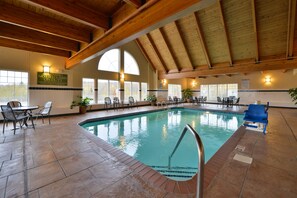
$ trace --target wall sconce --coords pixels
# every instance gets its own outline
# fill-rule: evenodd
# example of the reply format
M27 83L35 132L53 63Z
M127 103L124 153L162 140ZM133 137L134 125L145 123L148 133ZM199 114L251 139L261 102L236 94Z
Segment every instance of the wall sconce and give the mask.
M124 73L121 73L120 75L120 79L123 80L125 79L125 77Z
M43 73L50 73L50 66L44 65L43 68Z
M266 84L271 84L271 77L270 76L266 76L264 80Z
M161 81L163 86L165 86L167 83L167 81L168 80L164 79Z
M197 83L194 79L192 82L192 87L196 87Z

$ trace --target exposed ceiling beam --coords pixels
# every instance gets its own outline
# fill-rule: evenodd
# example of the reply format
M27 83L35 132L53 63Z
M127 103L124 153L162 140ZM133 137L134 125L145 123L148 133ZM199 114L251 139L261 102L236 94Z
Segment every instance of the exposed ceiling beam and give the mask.
M151 35L149 33L146 35L148 40L149 40L149 42L153 49L159 61L160 62L163 69L167 74L169 70L168 69L165 63L165 62L162 57L152 38L151 39Z
M223 11L222 4L222 0L220 0L218 1L219 11L220 17L224 32L224 35L226 40L228 51L228 55L230 66L234 65L233 64L232 53L230 45L230 41L227 27L225 23L225 21Z
M206 61L209 68L213 68L212 67L210 60L209 55L206 45L206 44L201 28L200 24L199 19L196 13L194 11L193 16L195 20L195 24L194 24L196 27L198 34L199 39L202 47L203 52L205 56Z
M53 34L73 40L89 43L90 39L90 32L80 28L76 27L55 19L42 15L33 12L19 7L14 6L10 4L0 1L0 21L6 21L10 23L36 30L51 34Z
M174 63L176 70L180 71L180 69L178 65L177 61L173 54L174 54L171 47L169 46L169 42L165 34L164 35L164 30L161 28L157 29L159 30L162 40L164 40L167 50L168 50L171 57Z
M148 62L149 62L155 73L157 72L157 70L155 66L152 62L147 53L146 52L146 51L143 47L139 39L137 39L135 40L138 46L142 52Z
M253 26L253 30L255 41L255 61L257 64L260 60L259 59L259 49L258 34L257 28L256 13L256 9L255 0L251 0L252 14Z
M124 0L126 3L131 5L137 8L138 8L142 5L142 1L140 0Z
M195 68L193 66L189 51L187 47L186 48L185 43L181 32L179 27L177 23L177 21L173 21L175 22L173 23L176 29L178 34L177 35L179 38L181 42L182 46L182 47L186 53L188 61L189 61L191 68L193 71Z
M56 0L25 0L33 3L47 8L65 15L73 20L89 25L93 27L98 28L108 29L109 27L109 20L108 16L107 16L102 13L95 12L94 10L83 7L85 6L79 5L79 1Z
M259 71L274 70L294 69L297 68L297 59L292 59L294 60L273 60L265 62L261 62L257 64L253 63L243 64L236 64L235 63L233 67L228 66L220 67L213 67L211 70L206 68L200 69L193 71L174 73L169 73L167 74L163 73L159 73L159 78L162 79L174 79L192 77L203 76L229 74L247 73Z
M46 47L28 43L23 42L19 41L12 40L4 38L0 38L0 46L1 46L18 49L29 51L42 53L54 55L65 57L69 57L70 56L70 52L68 51L57 49Z
M70 58L66 62L66 68L70 68L77 64L91 59L99 55L112 48L117 47L135 39L142 35L147 33L155 29L163 26L177 19L187 15L189 12L193 12L204 8L211 5L217 1L215 0L209 0L205 1L197 0L186 0L182 1L178 0L163 1L155 0L150 0L145 4L135 11L135 12L120 23L116 25L106 32L105 36L97 39L90 44L85 48Z
M40 45L48 47L56 48L71 51L78 51L79 49L79 42L74 41L48 34L33 30L1 22L0 23L0 37L9 38L15 40L17 40Z
M287 40L287 48L286 57L289 59L293 57L294 38L295 23L296 23L295 19L296 15L296 0L289 0L288 17L288 23Z

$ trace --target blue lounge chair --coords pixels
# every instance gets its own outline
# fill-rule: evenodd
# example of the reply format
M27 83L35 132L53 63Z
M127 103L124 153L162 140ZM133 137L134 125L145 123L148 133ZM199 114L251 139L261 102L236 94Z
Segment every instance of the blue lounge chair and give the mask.
M248 106L248 110L245 111L245 115L243 119L244 120L250 122L256 123L260 123L264 124L264 126L263 133L266 134L266 128L268 124L268 114L267 109L268 111L268 104L266 109L265 110L265 105L251 104ZM257 126L245 123L244 126L252 127L257 128L258 128Z

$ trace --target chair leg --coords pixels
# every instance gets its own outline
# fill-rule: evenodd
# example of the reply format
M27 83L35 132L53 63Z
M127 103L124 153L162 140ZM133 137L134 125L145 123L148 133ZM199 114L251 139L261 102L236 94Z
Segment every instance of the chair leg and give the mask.
M35 129L35 125L34 124L33 119L32 117L31 121L33 129Z
M9 123L5 121L5 120L4 118L3 125L3 133L4 135L5 128L5 124Z
M14 130L13 128L14 131L14 135L16 131L16 122L14 120L13 124Z
M44 116L42 114L42 122L44 125Z
M49 120L49 124L51 124L50 115L48 115Z

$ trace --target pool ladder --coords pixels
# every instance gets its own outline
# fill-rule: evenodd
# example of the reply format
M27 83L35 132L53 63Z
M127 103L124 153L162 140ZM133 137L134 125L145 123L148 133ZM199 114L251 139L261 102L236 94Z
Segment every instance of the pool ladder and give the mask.
M169 170L171 167L171 159L181 142L183 138L187 131L191 132L191 134L195 137L197 149L198 151L198 160L199 158L198 164L198 168L199 172L197 178L197 186L196 198L202 198L203 196L203 187L204 169L204 149L203 144L200 137L196 131L188 124L184 127L184 128L182 133L176 145L171 154L170 156L169 154L168 165Z

